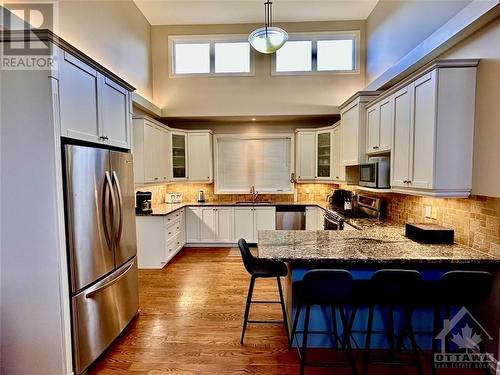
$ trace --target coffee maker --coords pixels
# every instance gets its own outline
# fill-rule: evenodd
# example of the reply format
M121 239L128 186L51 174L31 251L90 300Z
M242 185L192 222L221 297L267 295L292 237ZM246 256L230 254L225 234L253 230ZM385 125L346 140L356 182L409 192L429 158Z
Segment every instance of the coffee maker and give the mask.
M152 203L151 205L152 193L150 192L145 192L139 191L137 192L136 193L136 213L143 214L147 214L152 213Z

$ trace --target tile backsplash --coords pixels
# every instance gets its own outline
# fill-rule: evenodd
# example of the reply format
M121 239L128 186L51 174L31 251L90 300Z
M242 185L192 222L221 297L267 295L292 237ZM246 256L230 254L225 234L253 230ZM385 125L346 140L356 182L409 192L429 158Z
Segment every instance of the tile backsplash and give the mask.
M382 194L360 191L362 194L380 197L386 202L386 219L403 224L409 222L419 222L434 223L455 229L455 242L484 251L500 257L500 198L480 196L472 196L466 199L421 197L403 194L387 193ZM203 189L207 202L221 202L251 200L251 195L214 194L214 184L177 183L175 184L151 185L135 188L140 191L152 191L153 204L159 204L164 202L165 194L169 192L182 193L184 202L192 202L197 200L198 190ZM324 201L331 190L340 187L334 184L296 184L298 201L305 202ZM277 202L294 202L294 194L259 194L259 200ZM430 206L435 219L425 217L426 206ZM353 190L352 186L342 186L342 188Z
M152 192L152 204L158 204L163 203L166 193L181 193L185 202L192 202L197 200L199 190L203 190L205 194L205 198L207 202L223 202L251 200L251 194L214 194L214 184L190 183L183 184L179 183L174 184L169 184L151 185L136 187L136 191L148 191ZM296 184L297 194L298 200L304 202L324 201L329 193L330 194L331 189L338 188L338 185L332 184ZM294 194L259 194L258 199L262 201L283 202L294 202Z

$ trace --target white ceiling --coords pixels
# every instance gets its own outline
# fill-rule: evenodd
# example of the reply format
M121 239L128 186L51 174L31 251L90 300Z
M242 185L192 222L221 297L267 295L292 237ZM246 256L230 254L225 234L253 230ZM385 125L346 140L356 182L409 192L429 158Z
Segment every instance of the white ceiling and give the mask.
M134 0L138 7L145 16L151 25L214 24L249 23L262 23L264 18L264 0L201 0L197 1L181 0ZM344 20L362 20L366 19L379 0L274 0L273 5L273 22L327 21Z

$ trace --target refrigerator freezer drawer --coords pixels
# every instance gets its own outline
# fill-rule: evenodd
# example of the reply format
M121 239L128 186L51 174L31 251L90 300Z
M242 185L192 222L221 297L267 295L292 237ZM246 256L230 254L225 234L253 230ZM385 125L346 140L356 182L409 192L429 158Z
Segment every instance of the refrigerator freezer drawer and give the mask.
M112 342L128 324L138 311L137 261L135 256L133 259L96 284L76 295L72 298L73 318L74 350L75 370L77 374L82 373Z

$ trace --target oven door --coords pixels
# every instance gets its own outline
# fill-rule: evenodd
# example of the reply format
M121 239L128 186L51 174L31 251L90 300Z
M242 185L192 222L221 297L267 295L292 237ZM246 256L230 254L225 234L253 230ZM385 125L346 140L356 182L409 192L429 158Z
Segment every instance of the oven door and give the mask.
M366 164L361 164L359 167L359 185L369 187L378 188L378 163L368 163Z
M324 230L343 230L343 222L341 221L333 220L325 215L324 216Z

